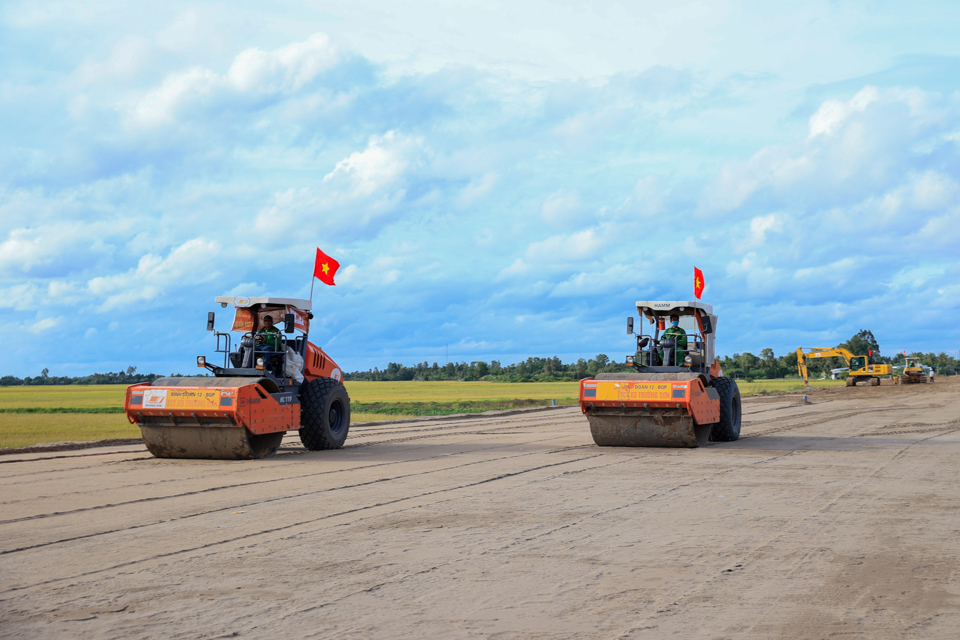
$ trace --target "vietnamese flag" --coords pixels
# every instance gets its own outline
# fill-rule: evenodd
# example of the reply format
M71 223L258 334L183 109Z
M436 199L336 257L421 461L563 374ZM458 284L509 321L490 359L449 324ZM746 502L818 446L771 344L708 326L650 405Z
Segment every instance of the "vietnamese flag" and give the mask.
M700 299L705 285L703 274L701 270L695 267L694 268L694 292L697 299Z
M323 253L319 248L317 248L314 272L314 276L326 284L335 287L334 276L340 265L337 261Z

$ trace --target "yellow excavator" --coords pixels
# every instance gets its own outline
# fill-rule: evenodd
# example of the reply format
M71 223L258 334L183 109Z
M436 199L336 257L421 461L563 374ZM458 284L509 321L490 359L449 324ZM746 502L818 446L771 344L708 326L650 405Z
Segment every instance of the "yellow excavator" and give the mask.
M805 384L808 384L808 374L806 362L807 358L816 358L839 357L843 358L849 369L846 381L846 387L856 386L858 382L867 382L869 386L880 386L880 376L892 376L893 372L892 366L888 364L870 364L868 356L856 356L848 350L842 347L830 348L807 348L799 347L797 351L797 363L799 375L803 378Z

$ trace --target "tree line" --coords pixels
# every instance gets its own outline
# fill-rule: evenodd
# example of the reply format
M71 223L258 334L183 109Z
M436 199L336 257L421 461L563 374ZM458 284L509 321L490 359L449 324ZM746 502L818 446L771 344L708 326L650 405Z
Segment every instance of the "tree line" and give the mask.
M442 365L424 362L409 366L392 362L385 368L344 373L344 381L433 381L448 380L471 381L526 382L575 381L601 373L630 372L632 368L621 362L611 361L607 355L599 354L593 358L565 364L556 356L551 358L531 357L519 363L504 365L498 360L490 361L453 362ZM725 376L746 379L769 379L798 377L796 351L777 357L772 349L766 348L757 355L745 352L719 358ZM22 378L7 375L0 378L0 386L29 385L112 384L131 384L152 381L161 376L154 374L136 374L136 367L131 366L124 371L76 377L49 376L49 369L44 369L39 376ZM855 355L867 355L872 351L871 362L880 364L903 365L905 358L901 351L891 357L882 355L878 344L871 331L862 330L836 347L844 347ZM953 375L960 369L960 361L944 352L931 353L912 352L910 356L933 368L938 375ZM815 358L806 360L810 378L829 377L830 370L844 366L842 358Z
M604 353L588 360L581 358L574 363L564 364L557 356L549 358L531 357L524 361L504 366L497 360L490 361L452 362L442 365L425 362L410 366L392 362L384 369L375 368L370 370L344 373L344 381L435 381L446 380L518 382L574 381L603 372L623 372L631 370L626 364L613 362Z
M33 377L28 376L24 378L8 375L0 377L0 386L41 385L85 385L108 384L133 384L145 382L151 382L161 376L154 374L137 374L135 366L130 366L124 371L117 372L97 373L90 375L77 377L61 376L49 376L49 369L44 368L39 376Z
M424 362L411 366L390 362L386 368L344 373L344 379L369 381L442 380L521 382L574 381L603 372L629 372L633 369L622 362L614 362L604 353L589 360L580 359L573 363L563 364L558 357L548 358L532 357L520 363L504 366L498 361L451 362L445 365ZM718 358L725 376L747 379L799 378L796 351L777 357L772 349L766 348L758 356L748 352ZM895 366L904 364L905 356L899 352L891 357L883 356L878 343L871 331L862 329L848 340L834 346L844 348L856 355L869 355L872 363L887 363ZM960 361L942 352L938 354L915 352L907 355L919 358L922 363L934 368L938 375L951 375L960 370ZM813 378L829 377L831 369L845 367L842 358L807 359L808 375Z

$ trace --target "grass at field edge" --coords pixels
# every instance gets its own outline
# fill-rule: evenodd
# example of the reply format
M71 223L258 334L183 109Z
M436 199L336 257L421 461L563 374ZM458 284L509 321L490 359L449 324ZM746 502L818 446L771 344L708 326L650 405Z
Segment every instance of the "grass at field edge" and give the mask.
M19 448L35 444L65 441L91 441L107 439L139 437L139 427L128 423L122 409L123 385L111 390L92 384L88 387L38 388L38 392L16 393L19 389L7 388L0 395L0 448ZM352 397L352 422L400 420L423 416L438 416L550 405L554 399L562 406L575 406L577 402L577 383L446 383L347 383ZM786 380L738 382L743 396L802 390L801 381ZM842 381L812 381L816 387L844 385ZM68 393L61 395L39 393L39 389L50 392L66 389ZM419 396L431 401L418 402L400 401ZM102 407L104 400L121 403ZM101 406L87 406L98 399ZM515 398L519 395L540 397ZM56 406L67 403L75 406ZM51 413L59 416L52 420Z

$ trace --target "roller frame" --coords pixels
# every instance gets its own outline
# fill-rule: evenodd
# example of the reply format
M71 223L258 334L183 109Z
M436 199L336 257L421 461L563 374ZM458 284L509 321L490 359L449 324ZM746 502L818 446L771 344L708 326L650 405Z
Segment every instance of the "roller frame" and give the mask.
M588 378L580 382L579 398L582 411L587 417L594 440L600 446L663 447L703 447L709 439L711 425L720 421L720 398L715 388L706 385L703 375L686 373L629 374L608 375L601 379Z
M270 380L251 378L182 377L161 379L128 387L125 402L126 415L131 424L139 424L148 449L157 457L225 459L244 459L265 457L275 452L285 431L300 429L300 405L296 391L269 392L268 388L277 386Z

